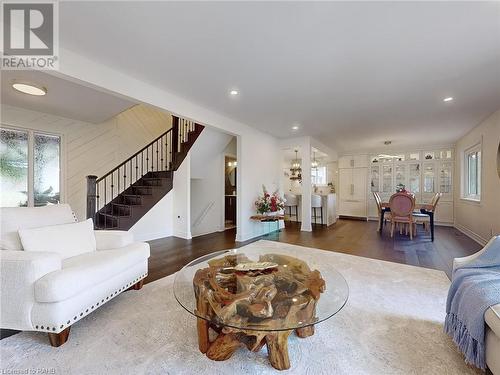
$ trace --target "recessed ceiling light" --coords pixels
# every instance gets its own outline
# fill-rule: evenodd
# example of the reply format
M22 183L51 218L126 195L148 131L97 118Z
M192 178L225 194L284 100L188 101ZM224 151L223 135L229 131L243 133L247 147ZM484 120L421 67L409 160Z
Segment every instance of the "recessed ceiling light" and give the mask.
M294 125L293 127L292 125L292 130L298 130L299 129L299 125Z
M444 102L448 102L453 101L454 98L452 97L447 97L443 99Z
M37 96L41 96L46 95L47 91L46 87L38 86L33 84L14 82L12 85L13 88L18 91L22 93Z
M230 95L235 96L239 94L240 93L236 90L231 90L230 93Z

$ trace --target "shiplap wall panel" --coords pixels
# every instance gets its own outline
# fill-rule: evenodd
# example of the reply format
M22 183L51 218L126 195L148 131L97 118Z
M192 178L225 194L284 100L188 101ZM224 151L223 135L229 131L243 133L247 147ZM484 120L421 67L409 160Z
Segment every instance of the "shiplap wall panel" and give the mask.
M100 124L92 124L2 104L2 124L11 127L29 129L59 134L62 136L62 200L70 204L79 219L85 219L86 195L86 175L92 175L101 176L108 172L171 127L171 118L169 114L144 105L137 105Z

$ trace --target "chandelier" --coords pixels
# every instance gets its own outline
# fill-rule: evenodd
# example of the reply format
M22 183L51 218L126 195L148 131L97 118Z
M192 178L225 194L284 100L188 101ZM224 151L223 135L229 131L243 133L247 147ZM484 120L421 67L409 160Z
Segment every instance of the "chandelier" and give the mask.
M315 151L313 154L313 160L311 164L311 168L313 169L317 169L318 165L319 165L315 158Z
M295 150L295 159L292 163L290 170L291 174L290 176L290 180L295 181L293 180L297 180L300 182L302 178L301 173L301 167L298 158L297 154L298 152L299 151Z

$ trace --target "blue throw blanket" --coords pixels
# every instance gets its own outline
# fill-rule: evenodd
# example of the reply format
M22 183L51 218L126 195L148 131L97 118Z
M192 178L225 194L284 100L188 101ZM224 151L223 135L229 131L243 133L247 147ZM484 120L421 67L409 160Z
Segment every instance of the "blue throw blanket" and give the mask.
M466 362L482 369L486 369L485 356L485 327L484 314L489 307L500 303L500 236L493 239L486 246L484 250L477 258L454 271L448 296L446 309L445 332L451 336L458 347L464 353Z

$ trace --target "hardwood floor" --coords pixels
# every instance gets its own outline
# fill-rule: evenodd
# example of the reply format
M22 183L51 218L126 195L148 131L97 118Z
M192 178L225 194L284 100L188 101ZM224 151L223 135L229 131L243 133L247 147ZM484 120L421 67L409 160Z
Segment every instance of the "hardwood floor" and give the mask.
M465 256L475 253L482 247L477 243L454 228L436 226L435 241L430 242L430 235L426 233L419 227L418 235L411 242L408 236L396 234L391 240L389 233L389 228L385 227L382 235L376 232L377 225L375 221L341 220L329 227L315 226L312 232L301 232L299 224L292 222L286 222L285 229L280 232L263 238L299 245L394 262L442 270L451 278L453 258ZM146 282L153 281L176 272L189 262L203 255L220 250L229 249L242 246L252 241L241 243L235 243L235 228L223 232L197 237L191 240L185 240L172 237L150 241L151 249L151 256L149 260L149 274Z

